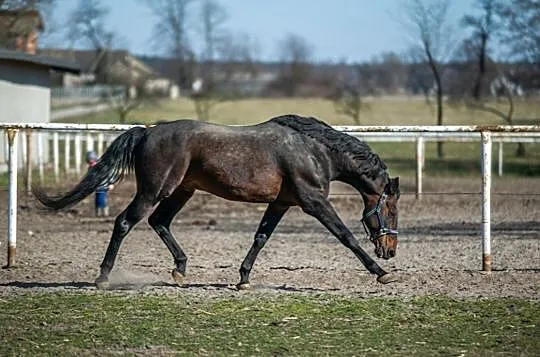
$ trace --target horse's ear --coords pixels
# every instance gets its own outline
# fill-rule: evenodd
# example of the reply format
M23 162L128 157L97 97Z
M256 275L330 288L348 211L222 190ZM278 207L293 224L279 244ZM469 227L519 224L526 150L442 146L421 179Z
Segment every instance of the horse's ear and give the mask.
M396 195L399 199L400 194L399 185L399 177L395 177L397 178L391 178L389 184L389 194L392 195Z

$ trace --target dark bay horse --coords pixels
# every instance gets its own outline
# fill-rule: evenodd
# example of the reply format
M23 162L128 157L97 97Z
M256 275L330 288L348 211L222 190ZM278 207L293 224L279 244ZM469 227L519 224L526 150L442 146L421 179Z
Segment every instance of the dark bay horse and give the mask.
M169 229L172 220L197 190L202 190L229 200L250 202L269 203L256 232L253 243L241 265L239 289L249 289L249 275L256 258L282 217L291 206L300 206L303 211L319 220L337 239L357 256L370 273L377 275L379 282L388 283L397 278L386 272L362 249L353 235L338 216L328 200L330 182L335 180L345 182L358 190L364 202L362 222L379 258L389 259L396 254L399 187L399 178L389 178L386 165L365 143L352 136L338 131L317 119L292 115L283 115L257 125L235 127L185 120L163 123L148 128L136 127L125 132L114 141L99 160L70 192L57 196L49 196L37 187L33 189L34 196L47 208L58 210L78 203L105 182L116 182L131 170L135 172L137 188L136 195L124 211L118 215L96 284L98 288L108 288L108 278L123 239L135 224L157 205L147 220L173 255L175 266L171 274L179 285L185 275L187 258Z

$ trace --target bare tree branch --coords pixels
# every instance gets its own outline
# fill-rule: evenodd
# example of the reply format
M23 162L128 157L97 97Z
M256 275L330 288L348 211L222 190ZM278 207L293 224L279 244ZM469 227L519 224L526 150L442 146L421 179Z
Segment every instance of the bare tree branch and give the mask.
M437 125L443 125L443 85L442 80L441 65L449 54L451 46L449 27L446 24L446 19L448 12L450 2L447 0L434 1L429 2L425 0L414 0L411 2L404 3L405 9L407 15L405 25L416 39L423 53L427 63L432 73L435 84L435 88L437 105ZM437 142L437 150L439 158L444 157L443 142Z
M108 8L102 5L101 0L79 0L76 8L70 13L67 25L68 29L67 37L72 44L82 43L93 49L107 49L111 47L114 36L113 32L106 29L105 20L109 12Z
M298 89L308 78L311 68L310 64L313 51L312 45L308 43L306 39L294 34L288 34L281 42L279 45L279 51L282 64L282 72L280 78L280 85L287 96L293 96L297 93Z

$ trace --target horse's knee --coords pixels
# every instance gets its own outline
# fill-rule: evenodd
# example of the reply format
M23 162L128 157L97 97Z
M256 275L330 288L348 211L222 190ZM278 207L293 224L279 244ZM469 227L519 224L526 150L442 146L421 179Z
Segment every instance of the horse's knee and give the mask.
M258 234L256 234L254 240L254 245L259 249L263 247L267 241L268 240L268 236L266 234L260 233Z

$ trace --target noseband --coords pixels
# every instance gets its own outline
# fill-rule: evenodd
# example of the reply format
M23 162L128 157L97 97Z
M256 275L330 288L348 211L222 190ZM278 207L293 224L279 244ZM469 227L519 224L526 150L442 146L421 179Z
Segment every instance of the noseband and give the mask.
M362 217L361 221L368 237L373 242L382 236L390 234L397 235L398 231L384 226L384 223L380 213L381 213L382 209L387 197L387 194L383 192L383 193L380 197L376 206L365 214ZM375 233L371 233L366 223L366 219L375 214L379 225L379 229Z

